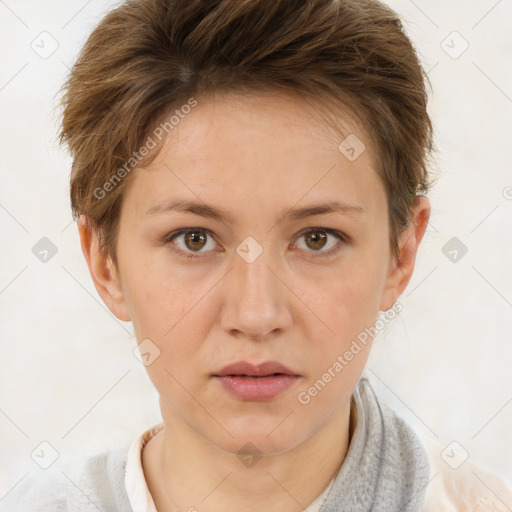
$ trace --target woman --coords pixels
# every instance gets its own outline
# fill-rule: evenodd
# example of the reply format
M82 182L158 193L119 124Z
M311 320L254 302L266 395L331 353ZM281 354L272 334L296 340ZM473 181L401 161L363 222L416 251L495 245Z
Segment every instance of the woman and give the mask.
M400 310L399 297L408 284L430 215L428 159L434 148L422 67L395 13L379 2L362 0L214 0L128 0L109 13L92 32L64 87L61 140L72 153L71 199L85 257L97 291L116 318L133 323L141 358L160 397L162 423L142 432L127 449L100 454L59 482L20 486L8 510L56 510L183 511L380 511L461 510L464 502L483 510L506 510L512 495L497 477L488 474L491 490L470 479L477 467L467 460L465 472L450 472L440 457L442 447L419 439L411 427L377 398L364 371L375 333Z

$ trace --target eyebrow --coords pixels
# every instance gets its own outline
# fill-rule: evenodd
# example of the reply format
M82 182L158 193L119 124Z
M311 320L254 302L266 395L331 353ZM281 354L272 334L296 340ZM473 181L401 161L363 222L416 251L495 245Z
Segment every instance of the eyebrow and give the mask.
M227 212L206 203L187 200L172 200L159 203L151 207L146 213L146 215L165 213L172 211L186 212L220 221L235 224L234 219L232 215ZM339 212L347 215L360 214L365 214L366 210L362 207L358 205L354 205L339 201L328 201L327 203L315 204L298 208L294 208L284 212L280 217L281 219L296 220L312 216Z

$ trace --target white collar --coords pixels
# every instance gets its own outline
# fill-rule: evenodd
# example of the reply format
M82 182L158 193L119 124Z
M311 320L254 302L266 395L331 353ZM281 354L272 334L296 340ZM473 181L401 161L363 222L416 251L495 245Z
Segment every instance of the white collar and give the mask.
M164 428L164 424L160 423L140 433L131 443L127 455L125 473L125 485L131 507L136 512L157 512L155 504L147 485L142 466L142 450L149 440ZM304 512L319 512L321 506L324 502L334 482L335 476L321 493L307 508Z

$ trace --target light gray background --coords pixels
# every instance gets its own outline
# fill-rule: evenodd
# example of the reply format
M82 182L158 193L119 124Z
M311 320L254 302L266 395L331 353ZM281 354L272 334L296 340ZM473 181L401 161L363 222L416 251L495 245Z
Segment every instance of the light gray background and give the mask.
M381 395L416 428L445 445L455 440L468 451L473 461L498 474L512 487L512 229L512 62L512 0L416 0L392 0L387 3L402 16L432 81L434 94L430 107L440 151L438 158L439 180L430 196L433 212L412 280L400 301L405 309L375 344L368 370ZM54 142L57 131L54 97L84 40L112 3L104 0L72 1L0 0L0 94L1 160L0 191L1 256L0 273L0 497L28 473L44 472L29 456L34 451L52 457L45 440L57 450L60 458L46 471L56 471L67 458L125 445L144 429L160 421L157 397L143 367L132 353L136 345L131 324L118 321L108 311L95 291L79 246L76 224L71 222L68 194L70 159ZM48 237L59 251L44 264L31 251L42 237ZM469 249L457 262L451 262L441 249L454 236ZM33 48L49 52L58 43L57 51L43 59ZM465 39L470 47L457 58L452 58L463 49Z

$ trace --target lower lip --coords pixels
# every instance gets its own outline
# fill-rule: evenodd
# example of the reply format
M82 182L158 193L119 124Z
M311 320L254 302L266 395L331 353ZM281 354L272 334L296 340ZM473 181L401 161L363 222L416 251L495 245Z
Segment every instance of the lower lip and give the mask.
M298 380L298 376L280 374L272 376L255 378L239 376L214 376L223 386L227 391L239 399L251 401L266 401L275 398L287 390Z

